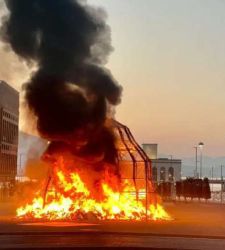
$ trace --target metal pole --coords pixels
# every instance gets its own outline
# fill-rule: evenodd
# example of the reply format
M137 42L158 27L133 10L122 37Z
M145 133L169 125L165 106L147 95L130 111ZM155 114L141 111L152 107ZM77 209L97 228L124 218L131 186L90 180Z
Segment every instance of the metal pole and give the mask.
M214 167L212 166L211 178L212 180L212 192L213 190L213 185L214 171Z
M200 178L202 178L202 149L200 149Z
M221 165L221 204L223 200L223 165Z
M198 170L197 161L198 163L197 155L197 151L198 147L197 146L193 147L195 148L195 176L197 179L198 175Z
M146 212L145 210L146 216L145 214L146 218L145 217L147 223L148 221L148 167L145 163L145 176L146 180L145 181L146 195L146 201L145 199L146 206L146 210L145 208Z

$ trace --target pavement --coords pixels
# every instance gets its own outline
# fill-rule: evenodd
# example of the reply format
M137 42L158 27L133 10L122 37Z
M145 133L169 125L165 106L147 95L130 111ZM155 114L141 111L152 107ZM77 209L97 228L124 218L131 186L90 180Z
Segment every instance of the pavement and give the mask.
M60 248L62 249L87 247L97 248L102 247L110 249L117 247L141 248L156 249L221 249L225 250L225 205L206 203L169 203L164 205L166 209L174 219L170 221L129 222L99 222L93 221L88 223L66 222L28 222L15 220L11 215L1 212L0 219L0 249L29 249L33 248L42 249L53 249Z

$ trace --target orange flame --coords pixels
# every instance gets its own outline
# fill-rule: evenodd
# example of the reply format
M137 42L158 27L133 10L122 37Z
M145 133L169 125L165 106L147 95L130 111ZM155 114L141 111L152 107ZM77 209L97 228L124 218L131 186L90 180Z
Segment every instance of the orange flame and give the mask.
M78 170L69 173L65 173L62 159L56 162L56 165L54 179L54 184L52 189L48 191L44 202L44 200L39 191L31 203L17 209L17 217L23 219L33 219L56 220L79 220L95 218L99 220L144 220L146 217L145 196L146 198L145 190L139 190L139 200L136 199L136 193L134 185L127 180L123 181L118 187L112 181L108 181L109 174L106 170L106 178L103 178L97 190L98 195L94 194L96 190L91 190L81 177ZM171 218L160 204L149 204L147 211L147 216L149 219L156 220L160 219L167 220ZM112 179L117 177L111 175Z

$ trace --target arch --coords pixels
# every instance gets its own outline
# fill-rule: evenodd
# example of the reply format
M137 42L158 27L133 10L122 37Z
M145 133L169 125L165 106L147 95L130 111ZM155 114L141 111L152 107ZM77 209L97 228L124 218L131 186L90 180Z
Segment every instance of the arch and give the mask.
M173 167L169 167L168 172L168 177L169 181L174 181L174 168Z
M160 181L164 182L165 180L166 182L166 171L165 167L161 167L160 170Z

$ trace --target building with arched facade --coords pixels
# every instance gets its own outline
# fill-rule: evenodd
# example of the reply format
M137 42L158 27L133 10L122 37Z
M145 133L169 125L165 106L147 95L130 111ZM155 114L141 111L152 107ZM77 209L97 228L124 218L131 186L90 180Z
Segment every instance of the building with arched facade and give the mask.
M154 182L173 182L181 180L181 160L179 159L172 159L164 158L160 158L158 159L152 160L152 177Z
M157 144L143 144L143 148L144 150L151 160L152 164L152 178L154 182L175 182L181 180L181 169L182 161L179 159L159 158L157 157L157 153L158 149L157 148Z

